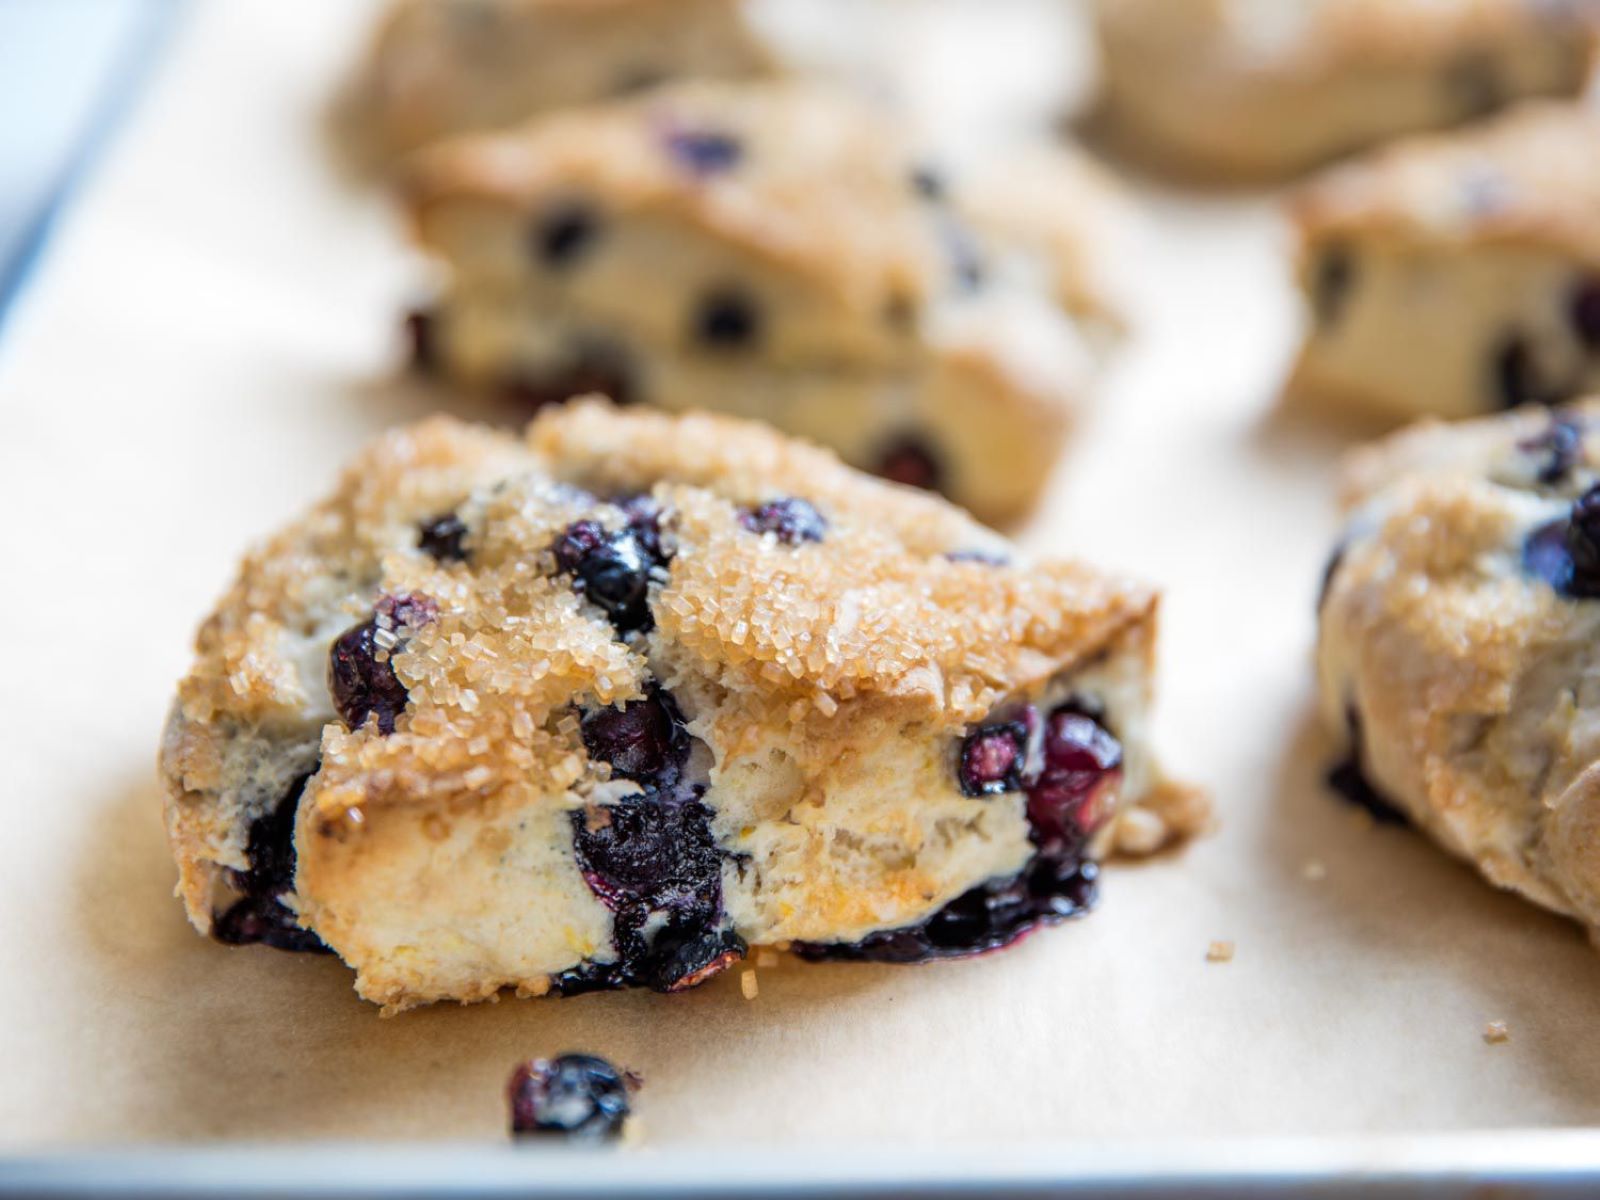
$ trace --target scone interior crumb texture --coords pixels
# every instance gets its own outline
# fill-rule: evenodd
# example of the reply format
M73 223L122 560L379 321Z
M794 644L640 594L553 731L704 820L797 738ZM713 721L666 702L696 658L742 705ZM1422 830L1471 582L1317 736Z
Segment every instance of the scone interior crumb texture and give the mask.
M1291 204L1301 241L1299 278L1308 303L1309 332L1290 388L1327 402L1350 404L1399 418L1429 414L1457 417L1566 400L1600 387L1600 113L1577 105L1530 104L1480 128L1406 141L1363 161L1332 170L1302 191Z
M1160 167L1192 175L1244 179L1282 178L1400 135L1449 127L1476 120L1525 98L1576 96L1592 68L1597 41L1596 16L1592 5L1541 0L1479 0L1470 4L1424 0L1096 0L1103 60L1100 119L1127 148Z
M1206 818L1202 799L1162 779L1146 746L1157 597L1149 589L1069 563L1025 563L1011 544L936 498L857 475L826 452L729 418L619 410L594 399L543 414L521 439L439 417L381 438L348 467L332 497L254 551L199 634L197 663L181 684L163 744L167 824L191 921L225 941L334 951L356 969L358 992L392 1011L431 1001L639 985L674 991L709 978L758 945L789 945L811 958L927 959L991 949L1092 903L1096 857L1117 844L1148 851L1188 834Z
M851 463L895 480L940 490L988 521L1012 520L1030 509L1055 462L1077 404L1119 327L1108 260L1125 222L1114 189L1088 164L1062 150L1029 150L955 172L925 160L895 117L878 107L817 84L693 84L660 89L638 100L561 113L497 134L455 139L417 158L404 189L417 239L442 268L441 291L427 339L437 366L459 383L500 392L534 405L587 389L680 411L707 408L759 419L829 446Z
M1355 455L1347 470L1348 527L1330 566L1321 606L1318 657L1322 704L1327 720L1350 740L1353 770L1445 847L1474 864L1491 882L1600 928L1600 745L1595 679L1600 678L1600 440L1600 399L1446 426L1426 423Z

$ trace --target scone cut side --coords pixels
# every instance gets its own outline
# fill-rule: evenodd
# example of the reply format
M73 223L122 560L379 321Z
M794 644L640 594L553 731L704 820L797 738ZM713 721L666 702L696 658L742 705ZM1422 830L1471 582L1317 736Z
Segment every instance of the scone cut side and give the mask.
M922 159L913 140L889 112L822 86L790 84L683 84L631 101L532 121L514 131L452 141L415 160L404 193L417 241L441 268L441 292L428 317L428 362L458 384L497 392L534 407L587 388L676 411L706 408L759 419L832 448L856 467L943 492L987 521L1011 521L1030 509L1054 465L1078 404L1121 327L1108 252L1127 225L1115 189L1091 167L1064 153L1033 151L971 174L953 174Z
M991 950L1093 904L1097 858L1114 848L1145 853L1189 835L1206 819L1204 800L1162 777L1147 745L1156 594L1072 563L1023 564L1010 544L938 499L861 477L826 452L725 417L620 411L590 400L540 416L521 440L439 417L379 439L348 468L333 496L255 551L201 632L163 742L167 824L191 921L224 941L335 951L357 971L357 991L391 1011L442 999L481 1000L509 987L530 996L634 985L677 991L709 978L755 945L786 945L809 957L913 961Z
M1594 719L1600 552L1600 441L1600 401L1592 399L1546 412L1534 410L1453 425L1423 424L1355 455L1347 471L1348 529L1331 563L1320 607L1318 662L1322 706L1329 724L1349 741L1353 764L1373 791L1495 884L1596 928L1600 926L1600 843L1594 836L1600 805L1600 726Z
M1326 174L1295 195L1289 208L1301 241L1298 274L1309 317L1307 336L1289 386L1292 393L1322 404L1355 407L1398 418L1422 415L1471 416L1524 405L1558 403L1600 387L1600 117L1585 107L1553 104L1530 104L1478 129L1414 139Z

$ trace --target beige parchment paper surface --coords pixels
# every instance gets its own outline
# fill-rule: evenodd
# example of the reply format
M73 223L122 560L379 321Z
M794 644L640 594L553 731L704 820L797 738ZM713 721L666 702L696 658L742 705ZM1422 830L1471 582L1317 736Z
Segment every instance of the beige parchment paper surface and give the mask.
M1297 325L1272 199L1137 190L1142 232L1127 262L1138 330L1095 402L1027 544L1133 570L1168 585L1159 733L1175 768L1213 788L1223 824L1181 856L1109 872L1098 913L982 961L914 968L786 965L758 971L759 997L745 1000L736 973L686 996L632 994L429 1009L386 1021L357 999L339 962L214 946L192 934L172 897L152 762L171 686L187 664L191 633L245 547L317 496L353 449L386 424L419 416L440 399L395 379L395 313L415 279L382 199L333 172L318 129L370 14L364 5L217 3L192 10L153 87L61 229L0 344L0 1135L7 1146L253 1137L497 1138L503 1127L502 1082L517 1057L580 1047L614 1057L647 1077L641 1108L650 1140L965 1145L1142 1137L1419 1131L1584 1124L1600 1119L1600 962L1577 929L1493 890L1406 831L1365 827L1318 785L1330 751L1311 714L1312 599L1335 525L1328 501L1332 462L1349 435L1278 416L1274 397ZM1058 11L1022 0L856 3L848 25L824 23L812 40L851 65L873 60L937 111L987 70L999 108L1051 102L1073 56ZM1488 1020L1507 1021L1513 1040L1491 1047L1480 1035ZM1205 961L1214 939L1236 943L1231 963Z

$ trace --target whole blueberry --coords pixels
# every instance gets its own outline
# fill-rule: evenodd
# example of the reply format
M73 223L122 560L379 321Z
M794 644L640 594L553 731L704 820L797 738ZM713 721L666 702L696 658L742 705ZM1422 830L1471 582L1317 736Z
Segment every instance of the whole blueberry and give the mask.
M408 596L382 598L371 618L346 630L331 645L328 672L328 685L334 705L344 723L352 730L361 728L370 716L375 716L380 734L393 734L397 715L404 710L410 695L393 670L392 659L404 647L403 631L430 622L437 614L436 604L428 597Z
M1587 598L1600 596L1600 484L1589 489L1574 501L1569 512L1565 543L1572 562L1570 590L1574 595Z
M891 441L880 451L874 470L879 476L894 482L927 490L938 490L942 483L944 473L934 453L923 440L913 435L907 435Z
M1600 279L1591 277L1582 281L1574 287L1568 302L1568 314L1571 325L1585 348L1590 351L1600 350Z
M571 205L556 209L542 216L531 231L532 245L537 258L551 268L566 268L576 262L592 243L598 233L598 223L590 210L578 205Z
M824 538L828 523L812 504L800 497L786 497L767 502L757 507L740 510L739 521L743 528L759 534L772 533L782 544L794 546L806 541L821 542Z
M573 577L573 587L604 611L618 632L648 631L654 625L648 605L648 588L652 570L661 565L658 539L632 524L610 532L593 519L575 523L563 532L552 547L558 570Z
M708 176L731 170L739 163L743 153L743 147L739 140L730 134L713 130L674 129L664 135L664 144L669 154L676 162L695 175Z
M513 1071L508 1088L511 1130L514 1135L553 1135L583 1139L611 1139L619 1137L631 1109L630 1090L636 1083L605 1059L593 1055L567 1053L551 1059L537 1059L522 1063Z
M741 290L721 289L712 292L702 299L694 314L692 334L697 342L711 349L734 350L747 348L757 340L761 331L761 314L756 302Z
M628 702L621 708L607 707L590 712L581 719L581 736L591 757L609 763L614 775L665 788L672 786L688 756L690 743L680 713L670 694L658 688L652 688L644 698Z
M1355 257L1350 248L1342 243L1335 243L1324 248L1318 256L1312 270L1311 297L1313 312L1317 323L1326 327L1334 324L1342 312L1355 280Z
M418 548L440 562L463 562L467 557L463 542L468 530L466 524L454 513L446 513L423 522L419 528Z

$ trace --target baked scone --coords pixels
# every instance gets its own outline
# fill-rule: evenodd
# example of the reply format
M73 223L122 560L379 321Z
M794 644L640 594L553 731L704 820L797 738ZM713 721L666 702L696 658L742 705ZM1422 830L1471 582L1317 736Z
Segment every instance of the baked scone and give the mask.
M421 156L406 189L417 238L444 268L443 294L423 332L421 360L472 386L502 390L533 404L594 390L671 409L708 408L759 418L832 447L851 463L902 482L935 487L990 522L1010 521L1030 508L1058 455L1073 407L1117 325L1103 251L1121 225L1110 187L1083 161L1043 150L1021 154L977 178L946 176L926 166L899 125L874 107L812 84L684 84L632 101L544 118L512 132L459 139Z
M391 1011L429 1002L640 985L676 991L704 980L757 944L789 944L807 956L909 960L977 953L1085 909L1094 898L1097 857L1106 850L1153 851L1203 820L1204 800L1161 779L1147 745L1156 593L1074 564L1021 562L1007 542L939 499L860 476L827 452L726 417L618 411L593 399L540 415L522 439L440 417L384 437L351 463L333 496L247 557L237 581L205 624L165 734L166 820L190 920L224 941L335 951L357 971L357 991Z
M1596 43L1593 5L1583 0L1138 0L1096 0L1102 55L1102 117L1112 133L1142 155L1182 172L1246 179L1283 177L1399 135L1457 125L1524 98L1575 95L1584 83Z
M1348 404L1401 418L1427 414L1456 417L1569 399L1600 386L1600 113L1573 105L1534 102L1480 128L1404 142L1361 162L1334 169L1300 193L1291 206L1301 239L1299 274L1310 314L1308 333L1290 388L1323 404Z
M373 157L388 160L445 136L513 124L542 111L595 102L682 78L740 78L772 74L774 59L745 20L742 0L396 0L384 15L350 98Z
M1423 424L1357 454L1349 466L1345 499L1352 518L1329 571L1320 608L1319 667L1321 702L1328 721L1352 740L1353 764L1344 777L1364 776L1371 789L1495 884L1600 930L1600 690L1600 399L1567 407L1523 412L1451 425Z

